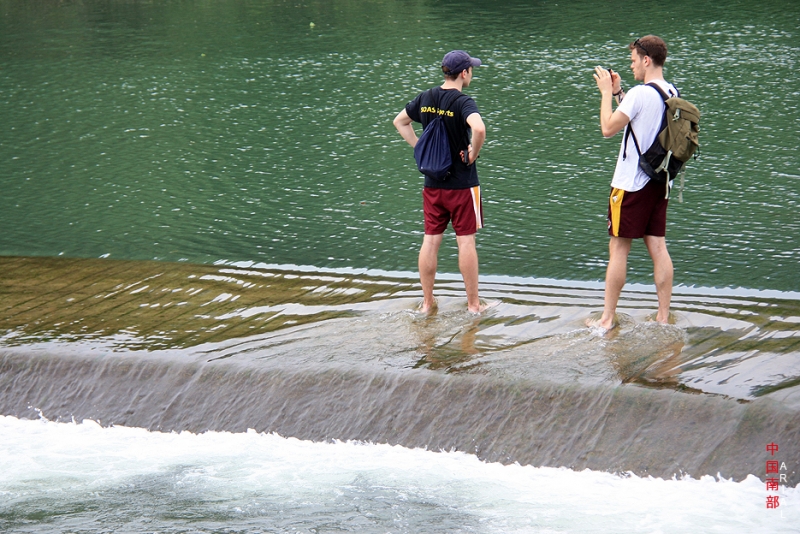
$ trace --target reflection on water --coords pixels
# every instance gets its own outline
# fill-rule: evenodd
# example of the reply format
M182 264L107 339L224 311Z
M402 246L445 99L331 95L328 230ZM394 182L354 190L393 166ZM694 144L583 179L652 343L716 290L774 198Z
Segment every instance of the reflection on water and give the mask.
M582 326L587 315L602 307L602 291L598 285L493 278L484 284L484 294L495 305L479 317L466 311L462 283L454 277L439 284L439 312L429 317L413 312L421 295L413 275L330 272L307 272L248 264L208 266L169 263L2 257L3 347L55 346L80 352L100 347L122 353L181 349L187 358L249 362L291 362L293 368L317 368L332 365L397 369L422 368L440 372L514 378L545 378L558 383L607 384L631 383L706 392L748 399L796 386L800 377L800 297L753 292L747 297L704 295L697 291L675 292L675 325L661 325L650 321L656 302L652 289L634 286L624 293L620 307L621 327L603 335Z

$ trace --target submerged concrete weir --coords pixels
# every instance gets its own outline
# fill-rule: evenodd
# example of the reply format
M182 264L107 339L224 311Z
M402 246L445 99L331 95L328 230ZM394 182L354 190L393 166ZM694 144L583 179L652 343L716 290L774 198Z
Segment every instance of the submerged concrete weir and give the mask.
M459 281L441 283L439 314L424 318L412 312L418 298L414 280L388 274L315 272L251 265L199 265L48 258L0 258L3 275L0 287L0 413L22 417L101 422L166 431L260 431L313 440L357 440L471 452L488 461L648 474L659 477L717 475L741 480L750 473L763 478L767 443L777 443L795 485L800 457L800 303L794 296L752 292L676 290L674 327L646 321L654 306L652 291L631 290L622 297L622 327L605 336L582 327L583 319L602 305L602 291L592 285L491 279L483 283L483 294L496 305L481 317L466 313Z

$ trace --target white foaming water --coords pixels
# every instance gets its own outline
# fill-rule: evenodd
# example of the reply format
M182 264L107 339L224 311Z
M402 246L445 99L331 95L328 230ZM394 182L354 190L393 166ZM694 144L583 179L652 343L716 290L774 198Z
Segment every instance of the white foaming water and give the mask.
M600 472L486 463L467 453L430 451L364 443L317 443L254 432L161 433L126 427L104 428L93 422L64 423L0 416L0 531L27 532L329 532L591 532L796 532L800 519L800 488L781 487L778 493L768 493L764 483L752 475L742 482L707 477L675 480L617 476ZM767 495L779 495L779 509L766 509Z

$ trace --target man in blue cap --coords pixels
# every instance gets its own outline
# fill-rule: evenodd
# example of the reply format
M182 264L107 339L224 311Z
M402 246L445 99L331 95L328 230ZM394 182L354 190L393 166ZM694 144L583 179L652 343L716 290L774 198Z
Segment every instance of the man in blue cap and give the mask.
M460 91L472 82L474 68L481 65L482 61L459 49L446 53L442 61L443 84L423 92L406 105L393 121L399 133L411 147L416 146L418 138L411 123L418 122L424 127L437 116L443 117L448 135L453 165L444 180L438 180L426 175L423 192L423 203L425 234L418 261L423 297L419 310L424 313L432 312L436 306L433 291L438 259L438 253L446 226L451 222L457 238L459 266L465 285L468 310L474 313L482 312L487 306L479 300L478 285L478 259L475 237L477 230L483 227L482 206L479 181L475 164L485 140L486 132L485 126L474 100Z

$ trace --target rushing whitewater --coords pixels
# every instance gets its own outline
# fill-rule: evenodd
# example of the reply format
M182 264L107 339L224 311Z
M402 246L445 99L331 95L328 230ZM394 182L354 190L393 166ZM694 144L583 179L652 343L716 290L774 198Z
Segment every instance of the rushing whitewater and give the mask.
M764 484L753 475L740 482L710 476L662 480L656 478L482 462L473 455L456 452L440 452L359 442L317 443L255 432L158 433L136 428L103 427L91 421L68 423L0 417L0 529L16 532L327 532L331 531L435 533L440 532L518 533L539 532L796 532L800 495L797 488L780 488L781 510L764 509Z

